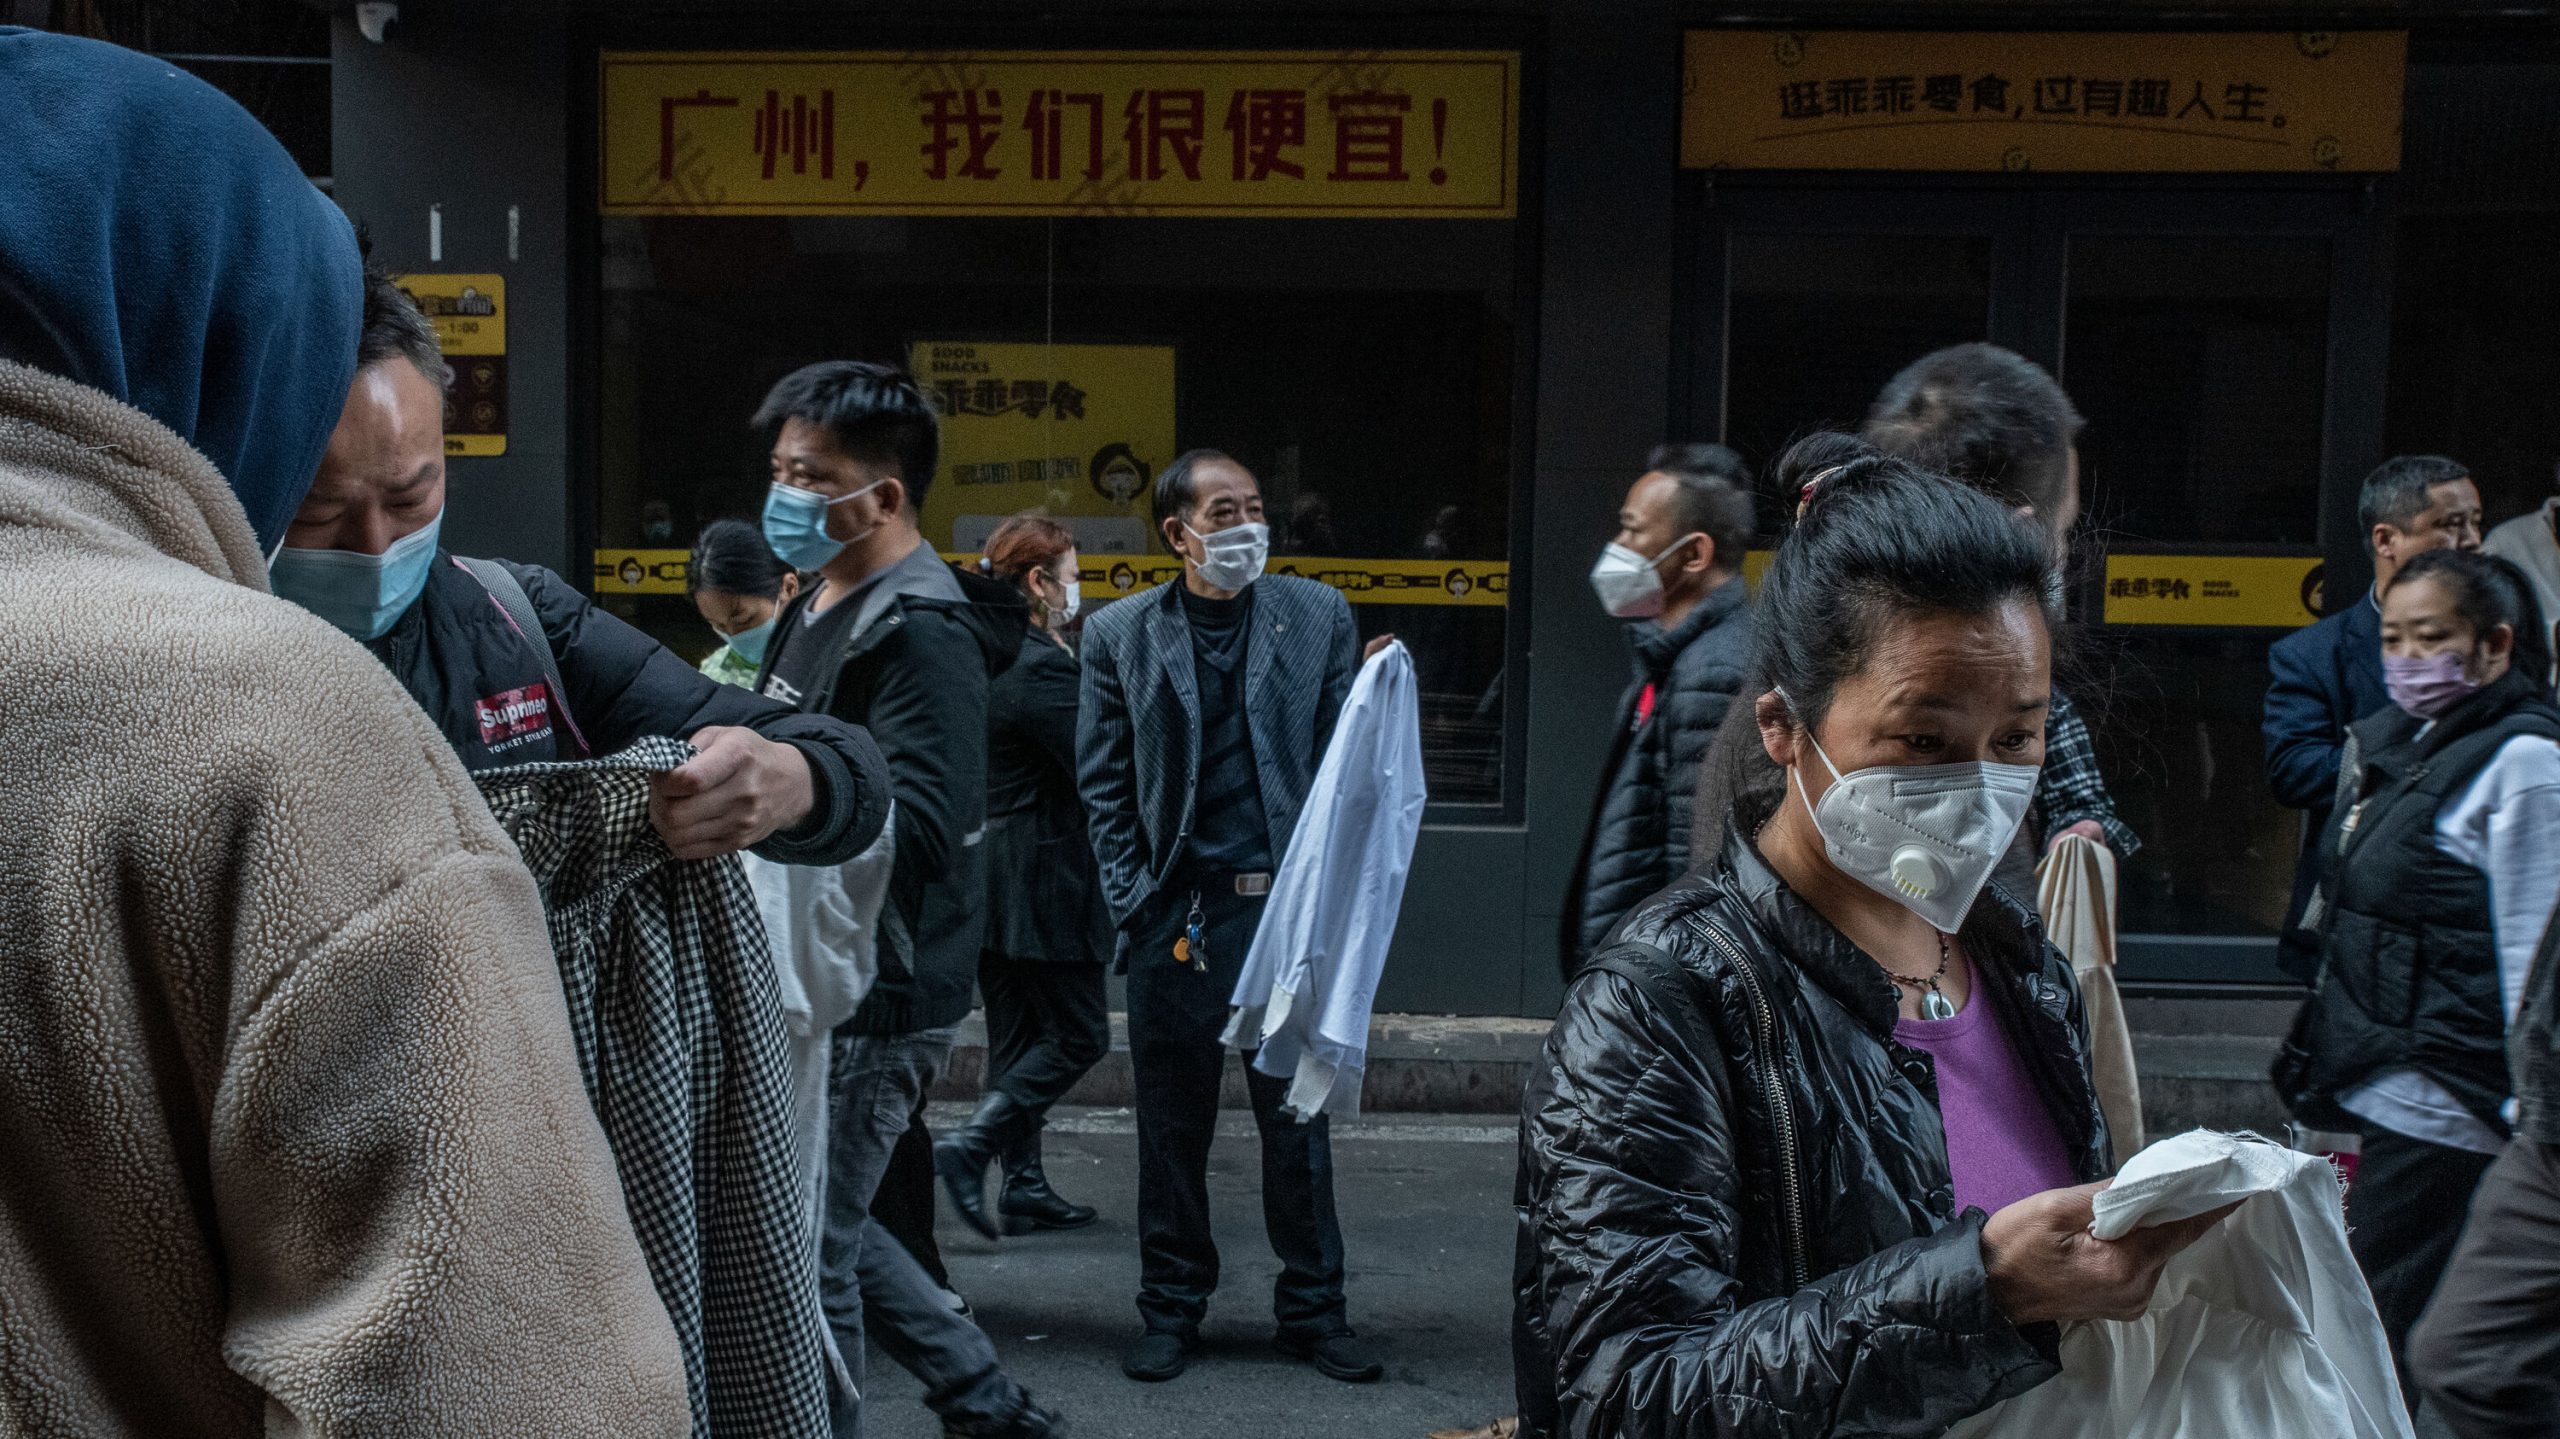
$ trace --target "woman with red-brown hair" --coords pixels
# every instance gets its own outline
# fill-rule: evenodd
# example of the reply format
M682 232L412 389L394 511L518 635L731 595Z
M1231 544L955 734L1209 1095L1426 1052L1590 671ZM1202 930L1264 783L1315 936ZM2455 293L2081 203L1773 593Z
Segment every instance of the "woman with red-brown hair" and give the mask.
M988 1072L984 1097L970 1124L935 1145L935 1166L962 1217L986 1237L1080 1227L1097 1217L1093 1208L1069 1203L1050 1187L1042 1167L1040 1133L1045 1114L1108 1050L1109 1032L1103 963L1111 951L1111 923L1100 889L1074 770L1080 674L1067 637L1079 610L1079 558L1072 532L1054 520L1026 514L1009 520L988 539L982 570L1023 590L1034 620L1015 662L991 687L989 709L986 932L979 973L988 1031ZM1004 1184L993 1215L986 1208L987 1166L1001 1160Z

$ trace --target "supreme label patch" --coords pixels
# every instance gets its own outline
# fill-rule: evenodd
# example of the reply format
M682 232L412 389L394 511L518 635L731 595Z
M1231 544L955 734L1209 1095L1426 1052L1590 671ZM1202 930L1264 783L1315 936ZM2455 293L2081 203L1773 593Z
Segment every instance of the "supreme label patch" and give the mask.
M550 733L552 725L550 696L546 682L535 683L476 701L479 731L482 742L493 750L503 750Z

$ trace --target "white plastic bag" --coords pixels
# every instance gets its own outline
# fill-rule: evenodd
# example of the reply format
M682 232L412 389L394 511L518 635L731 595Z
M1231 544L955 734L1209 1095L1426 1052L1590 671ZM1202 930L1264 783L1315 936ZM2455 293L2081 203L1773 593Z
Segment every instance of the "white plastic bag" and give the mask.
M1950 1439L2201 1439L2412 1439L2379 1319L2347 1244L2337 1179L2328 1162L2261 1139L2196 1130L2155 1144L2135 1157L2095 1203L2094 1235L2108 1239L2245 1200L2241 1207L2170 1261L2142 1319L2074 1324L2062 1336L2060 1377L1950 1429Z

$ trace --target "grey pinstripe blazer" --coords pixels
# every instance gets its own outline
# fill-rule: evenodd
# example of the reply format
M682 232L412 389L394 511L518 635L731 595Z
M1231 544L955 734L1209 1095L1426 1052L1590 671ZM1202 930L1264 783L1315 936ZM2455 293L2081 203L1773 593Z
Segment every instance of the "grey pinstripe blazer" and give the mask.
M1199 777L1201 722L1191 631L1174 584L1115 600L1084 625L1077 767L1104 893L1120 929L1123 954L1153 895L1180 860L1192 830ZM1283 854L1335 723L1359 668L1359 636L1348 605L1338 591L1313 581L1269 574L1256 582L1246 660L1245 701L1274 857Z

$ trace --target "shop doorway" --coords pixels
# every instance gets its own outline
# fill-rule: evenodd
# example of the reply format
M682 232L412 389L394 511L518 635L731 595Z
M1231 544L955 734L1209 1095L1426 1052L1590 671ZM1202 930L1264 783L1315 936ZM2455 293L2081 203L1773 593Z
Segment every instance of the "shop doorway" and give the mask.
M2226 558L2297 559L2307 593L2362 594L2369 575L2354 517L2356 486L2380 456L2387 321L2386 217L2367 186L2233 187L2103 180L1984 183L1977 177L1835 183L1701 176L1683 278L1690 333L1673 407L1694 435L1723 437L1759 469L1807 430L1857 427L1878 390L1901 365L1938 346L1987 339L2036 359L2057 374L2088 422L2082 440L2084 515L2073 569L2078 658L2064 680L2094 724L2119 810L2144 843L2123 868L2124 967L2128 978L2185 982L2273 981L2274 944L2301 839L2299 820L2266 791L2259 723L2268 649L2283 625L2108 623L2109 557L2165 556L2191 567ZM1763 486L1763 532L1778 533L1782 500Z

